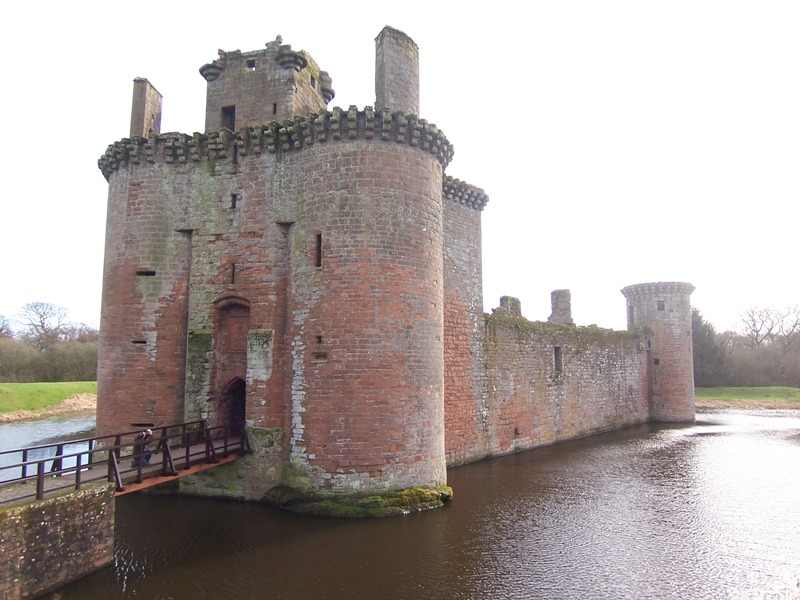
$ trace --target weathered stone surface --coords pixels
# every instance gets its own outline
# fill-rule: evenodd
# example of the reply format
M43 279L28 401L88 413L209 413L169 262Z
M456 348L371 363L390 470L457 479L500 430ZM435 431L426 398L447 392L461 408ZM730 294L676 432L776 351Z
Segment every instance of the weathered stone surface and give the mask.
M83 490L15 507L7 507L0 510L0 587L0 598L32 598L110 564L113 558L114 530L114 502L112 485L95 485Z

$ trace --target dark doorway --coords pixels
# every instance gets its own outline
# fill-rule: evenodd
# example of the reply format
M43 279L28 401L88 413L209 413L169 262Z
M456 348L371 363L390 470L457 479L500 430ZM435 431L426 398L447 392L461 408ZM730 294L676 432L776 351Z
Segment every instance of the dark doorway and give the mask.
M244 431L244 427L246 414L246 382L240 378L236 378L228 384L223 392L222 403L227 409L228 422L231 427L231 435L239 435Z

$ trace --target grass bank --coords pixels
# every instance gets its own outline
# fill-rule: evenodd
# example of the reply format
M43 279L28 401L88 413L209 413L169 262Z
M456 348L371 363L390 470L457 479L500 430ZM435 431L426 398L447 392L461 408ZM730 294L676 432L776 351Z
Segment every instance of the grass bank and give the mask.
M46 383L38 382L36 383L0 383L0 414L21 411L38 412L60 403L69 397L79 394L96 394L97 382L62 382Z
M800 408L800 388L772 386L774 387L717 387L707 388L699 387L695 389L696 407L722 407L727 406L744 407L785 408Z

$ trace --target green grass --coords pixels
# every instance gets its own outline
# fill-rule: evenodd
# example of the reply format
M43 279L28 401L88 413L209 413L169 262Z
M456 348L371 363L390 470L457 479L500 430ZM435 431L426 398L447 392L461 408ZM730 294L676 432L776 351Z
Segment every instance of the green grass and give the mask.
M97 382L56 382L54 383L0 383L0 413L10 412L20 410L36 411L56 404L75 394L84 393L97 393Z
M703 388L699 387L695 389L695 394L697 399L726 401L731 400L744 400L782 402L793 403L800 402L800 388L786 387L719 387Z

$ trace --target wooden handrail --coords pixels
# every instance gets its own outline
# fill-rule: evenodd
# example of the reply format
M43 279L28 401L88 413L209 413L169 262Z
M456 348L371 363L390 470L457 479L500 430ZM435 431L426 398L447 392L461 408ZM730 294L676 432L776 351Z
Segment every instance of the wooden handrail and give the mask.
M243 454L251 451L245 431L238 437L231 436L231 426L207 427L203 420L158 427L160 435L153 453L162 453L161 468L154 471L138 461L138 466L127 469L122 467L123 462L133 458L131 448L134 436L141 432L133 431L0 452L0 456L21 452L22 462L0 466L0 475L16 470L20 475L0 483L0 490L6 486L35 481L35 491L21 496L42 499L46 492L67 489L79 489L88 482L105 480L114 484L118 492L123 490L126 476L135 475L135 481L140 482L147 478L157 476L175 476L179 470L172 450L177 447L185 447L181 468L187 469L200 462L211 463L219 462L218 451L224 456L233 451ZM55 454L33 459L29 458L32 450L45 451L51 448L55 449ZM65 445L86 443L86 449L65 454ZM68 485L59 485L62 477L74 474L74 481ZM0 497L0 504L21 499L20 497L8 498L3 493ZM113 446L98 445L97 441L113 441ZM29 475L29 467L35 466L36 475ZM192 437L199 452L193 451Z

